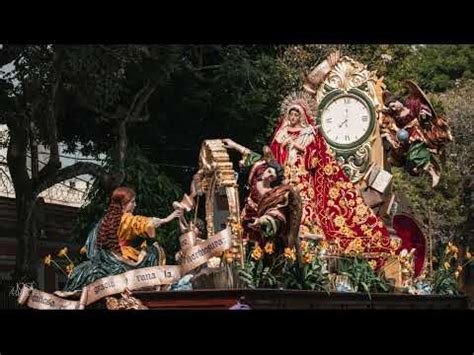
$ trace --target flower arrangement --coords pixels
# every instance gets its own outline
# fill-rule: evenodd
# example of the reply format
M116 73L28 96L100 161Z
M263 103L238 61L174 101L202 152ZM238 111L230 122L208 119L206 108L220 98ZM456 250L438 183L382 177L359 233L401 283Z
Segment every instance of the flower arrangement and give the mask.
M51 254L49 254L43 258L43 264L47 266L49 266L53 265L56 269L67 277L71 274L75 266L75 264L68 255L68 249L67 247L63 247L56 255L60 258L64 258L69 263L63 268L59 263L54 260ZM84 246L80 251L80 255L85 255L87 251Z
M323 262L317 257L317 253L321 250L311 241L302 241L299 246L300 254L299 257L296 248L284 248L283 252L277 253L275 244L271 241L267 241L262 248L258 243L253 246L248 246L247 259L245 266L239 273L241 279L248 288L278 288L329 291L329 282L328 273Z
M455 295L459 294L458 285L458 279L464 268L472 262L472 255L468 249L462 256L458 247L451 242L450 242L443 248L441 248L439 258L434 258L433 262L437 264L437 268L430 279L432 284L433 292L437 294L446 295Z

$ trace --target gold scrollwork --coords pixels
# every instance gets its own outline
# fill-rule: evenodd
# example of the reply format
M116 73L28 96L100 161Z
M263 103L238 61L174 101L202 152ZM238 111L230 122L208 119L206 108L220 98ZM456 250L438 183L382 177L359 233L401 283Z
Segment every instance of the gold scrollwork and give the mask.
M374 105L378 104L378 100L376 92L377 85L379 84L375 71L369 71L366 66L356 61L349 57L343 56L320 86L316 94L316 98L317 102L321 102L328 92L337 89L348 91L354 88L361 88L367 83L367 88L363 90L367 93L370 99L373 100Z
M201 188L205 195L206 219L208 235L211 236L215 234L218 226L215 225L215 204L218 193L224 191L227 202L229 215L227 222L232 227L232 249L233 259L243 263L243 253L240 222L239 197L236 176L232 163L226 149L220 139L215 140L207 140L203 142L200 154L200 167L203 172L203 178L201 184Z

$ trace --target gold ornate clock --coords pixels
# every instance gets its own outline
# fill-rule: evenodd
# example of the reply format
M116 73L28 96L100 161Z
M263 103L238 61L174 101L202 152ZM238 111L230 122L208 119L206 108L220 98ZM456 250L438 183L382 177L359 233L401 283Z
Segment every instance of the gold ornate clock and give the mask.
M383 150L377 124L378 112L381 107L382 80L377 78L374 72L368 71L364 65L348 57L342 57L326 76L322 83L318 83L318 88L315 94L318 107L316 118L317 125L330 147L334 152L338 161L342 164L344 171L353 182L358 181L367 171L371 163L375 161L377 165L383 166Z

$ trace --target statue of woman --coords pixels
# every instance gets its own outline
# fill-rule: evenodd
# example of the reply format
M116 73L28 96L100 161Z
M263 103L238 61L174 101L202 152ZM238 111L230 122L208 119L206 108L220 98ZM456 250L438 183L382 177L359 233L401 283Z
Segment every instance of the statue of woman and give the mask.
M284 167L285 178L300 194L303 205L303 214L300 230L300 237L312 238L316 236L331 242L334 253L362 253L366 255L372 255L379 260L381 265L384 256L392 251L391 240L387 229L381 219L375 215L362 199L356 186L351 182L337 162L332 151L328 146L322 134L317 130L311 113L314 109L312 99L306 94L292 94L282 104L282 116L276 129L271 144L271 149L279 164Z
M125 187L118 187L112 194L106 214L94 227L90 233L85 244L88 260L75 267L69 276L64 291L76 291L100 278L112 275L116 275L134 269L160 265L164 265L166 261L163 249L155 242L150 245L145 241L141 246L137 247L133 245L138 237L144 237L151 240L155 239L155 229L181 215L179 211L175 211L165 218L147 217L133 214L136 204L135 198L136 194L132 189Z
M384 258L394 251L394 245L384 224L364 202L358 191L339 165L321 133L317 129L311 116L312 106L311 98L306 94L292 94L282 104L282 114L270 145L272 155L283 168L283 183L291 185L301 198L302 214L298 236L302 238L323 239L329 241L329 254L362 254L377 260L378 266L382 266ZM230 140L225 140L226 145L241 152L244 162L259 160L254 153Z

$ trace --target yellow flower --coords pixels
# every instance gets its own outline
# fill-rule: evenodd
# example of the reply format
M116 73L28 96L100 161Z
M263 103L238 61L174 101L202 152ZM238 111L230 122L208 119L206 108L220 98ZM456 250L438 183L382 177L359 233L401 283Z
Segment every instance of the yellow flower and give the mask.
M66 272L68 275L72 272L74 268L74 264L70 263L72 264L67 265L66 268Z
M261 259L263 255L263 252L259 245L257 244L253 251L251 255L252 258L257 261Z
M362 224L364 225L360 225L362 226L360 227L362 231L366 231L368 227L367 228L367 224Z
M329 199L328 202L328 206L332 207L333 205L334 207L334 201L331 199Z
M358 253L362 253L364 250L364 248L362 244L362 239L360 238L355 238L347 247L345 250L345 253L352 253L350 252Z
M456 271L454 274L455 278L457 279L459 276L459 271Z
M339 195L339 190L337 188L333 187L331 188L330 188L329 192L329 196L333 199L337 199L337 198Z
M346 225L344 225L340 228L340 232L344 234L349 237L353 237L354 235L350 228Z
M332 175L333 173L333 168L331 164L329 162L324 168L323 170L326 175Z
M234 260L234 256L233 252L230 249L225 252L225 258L226 262L230 264Z
M80 254L86 254L87 252L87 251L86 247L82 247L80 250Z
M311 164L312 168L316 168L318 164L319 160L317 157L313 157L311 160Z
M377 224L379 228L383 228L383 222L381 221L380 220Z
M349 200L348 204L350 207L354 207L356 203L355 202L354 200Z
M363 204L361 204L356 207L356 215L360 217L361 217L365 216L368 212L367 206Z
M296 257L295 248L285 248L284 253L284 257L291 261L295 261L296 259Z
M58 257L62 257L66 256L68 252L68 248L66 247L62 248L58 253Z
M303 259L303 263L307 264L311 264L313 259L313 255L309 253L308 253L304 255Z
M445 262L444 265L444 267L447 271L451 266L449 262Z
M46 256L43 260L43 263L48 266L50 266L52 259L51 255Z
M325 239L321 241L320 244L321 249L325 250L326 249L327 249L329 245L326 239Z
M268 254L270 255L273 254L274 250L274 247L272 242L267 242L264 248L264 251Z
M339 201L339 205L342 207L345 207L346 205L346 201L344 199L340 199Z
M369 264L372 269L372 270L376 270L375 269L377 265L377 262L375 260L371 260L370 262L369 260Z
M359 196L356 200L356 201L357 204L361 204L363 201L364 200L360 197Z
M334 223L337 227L341 227L345 224L345 220L343 216L339 215L334 219Z
M309 188L308 191L308 195L312 200L314 197L314 190L311 188Z
M368 237L372 238L373 235L372 230L371 228L367 228L364 232L364 235Z
M468 250L466 253L466 258L469 260L473 259L472 258L472 256L470 252Z
M455 253L457 251L457 247L455 247L455 246L452 242L448 242L448 245L446 246L445 253L447 255L451 253Z
M298 169L298 174L300 175L304 175L306 172L305 166L304 165L300 165Z

